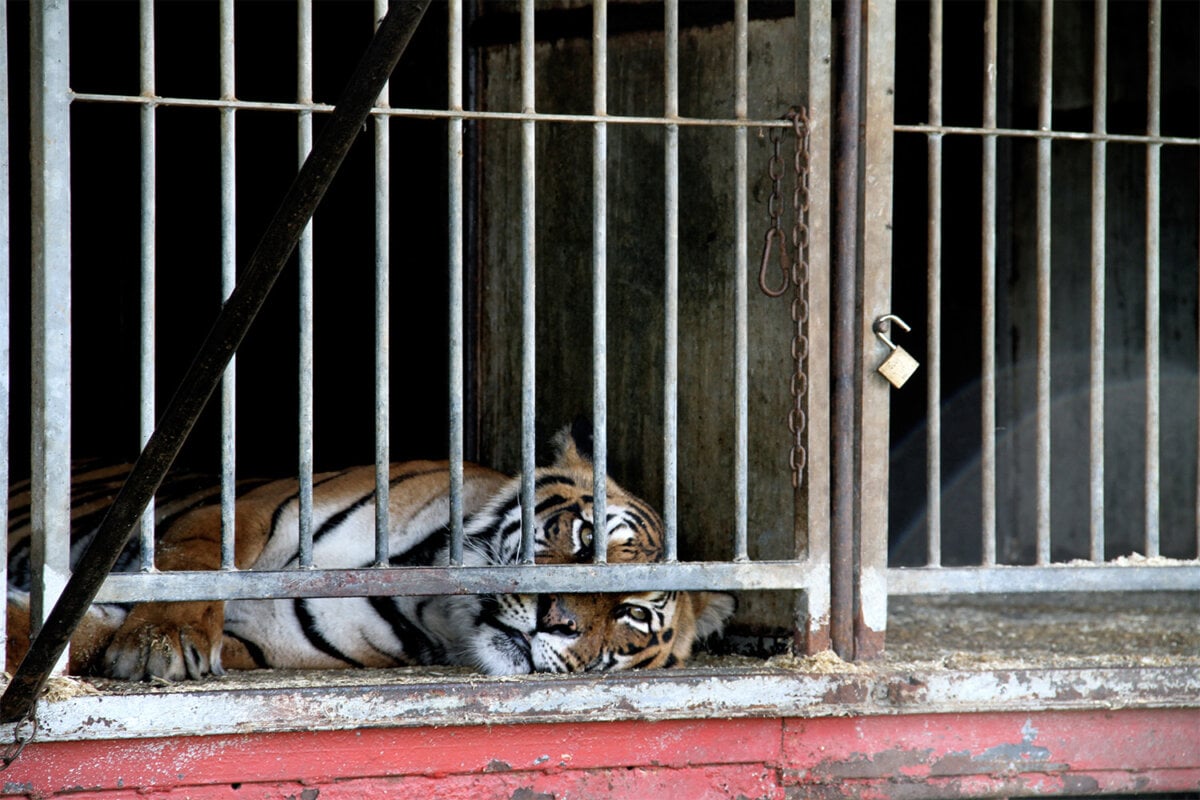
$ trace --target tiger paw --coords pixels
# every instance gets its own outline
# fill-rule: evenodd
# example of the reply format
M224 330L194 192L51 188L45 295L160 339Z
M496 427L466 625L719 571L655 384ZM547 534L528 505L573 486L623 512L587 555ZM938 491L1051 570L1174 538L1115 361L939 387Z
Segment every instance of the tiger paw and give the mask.
M104 672L110 677L136 681L159 679L171 681L224 675L221 660L223 603L147 603L135 607L110 642L104 656Z

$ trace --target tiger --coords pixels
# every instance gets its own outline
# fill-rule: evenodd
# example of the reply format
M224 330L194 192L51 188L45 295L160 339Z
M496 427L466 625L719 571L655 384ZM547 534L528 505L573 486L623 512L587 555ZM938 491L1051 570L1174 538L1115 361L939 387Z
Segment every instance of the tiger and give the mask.
M683 666L697 642L721 632L737 606L732 595L722 592L649 591L608 594L523 594L309 598L94 605L72 641L72 672L138 681L198 679L244 669L314 669L435 665L461 666L488 675L606 671ZM535 470L535 563L579 563L593 561L592 464L588 439L569 427L557 436L555 462ZM449 542L449 463L444 461L411 461L390 465L389 562L393 567L446 564ZM374 564L375 467L363 466L313 476L313 564L328 568L362 568ZM235 564L239 569L280 570L298 565L298 495L296 479L241 484L235 506ZM515 564L519 560L521 535L520 480L470 462L463 464L464 566ZM156 504L156 567L161 570L220 569L220 488L210 484ZM607 561L617 563L662 561L664 551L661 519L649 505L607 478ZM75 475L73 557L85 548L122 472L99 470ZM22 576L28 576L28 521L19 491L10 501L10 608L20 608ZM27 623L10 615L10 660L28 646ZM136 546L121 554L121 568L136 566ZM173 478L171 488L193 486L198 477Z

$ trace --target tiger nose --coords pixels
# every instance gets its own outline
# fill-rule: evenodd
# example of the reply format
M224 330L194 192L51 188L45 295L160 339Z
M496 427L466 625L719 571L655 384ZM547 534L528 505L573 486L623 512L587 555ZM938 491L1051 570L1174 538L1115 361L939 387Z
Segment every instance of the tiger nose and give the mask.
M559 595L554 594L544 595L539 595L538 622L539 630L558 633L576 633L578 628L577 617L562 604Z

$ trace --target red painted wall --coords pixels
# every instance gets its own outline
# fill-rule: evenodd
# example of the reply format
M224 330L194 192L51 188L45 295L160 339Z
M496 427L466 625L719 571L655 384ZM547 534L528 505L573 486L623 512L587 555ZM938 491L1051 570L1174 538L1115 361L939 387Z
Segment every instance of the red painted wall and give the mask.
M1015 794L1081 794L1097 792L1200 791L1200 710L1173 709L1153 711L1003 713L780 720L772 719L607 723L283 733L143 740L32 744L1 777L4 794L42 798L69 794L71 798L283 798L337 800L353 798L545 800L571 798L649 798L952 797Z

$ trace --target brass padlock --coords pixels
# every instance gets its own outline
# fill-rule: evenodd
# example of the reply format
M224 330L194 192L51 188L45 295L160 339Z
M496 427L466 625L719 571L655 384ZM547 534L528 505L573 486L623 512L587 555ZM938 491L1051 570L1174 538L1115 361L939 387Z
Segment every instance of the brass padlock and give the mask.
M910 326L897 316L890 314L879 317L873 324L873 330L877 336L891 351L883 363L876 370L896 388L901 388L919 367L919 362L910 354L901 347L892 342L887 333L889 324L893 322L907 332L911 330Z

